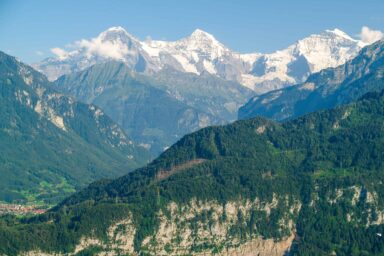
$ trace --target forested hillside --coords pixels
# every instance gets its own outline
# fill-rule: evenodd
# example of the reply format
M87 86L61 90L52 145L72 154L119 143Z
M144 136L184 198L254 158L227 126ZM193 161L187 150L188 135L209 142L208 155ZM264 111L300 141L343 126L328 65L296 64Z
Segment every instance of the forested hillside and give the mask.
M384 161L384 97L382 93L373 93L352 104L326 111L314 113L288 122L278 123L261 118L239 121L229 125L206 128L186 136L148 165L116 180L96 182L84 190L66 199L48 213L31 218L18 219L10 216L1 218L0 226L0 252L12 255L22 252L59 252L84 253L109 252L114 255L125 254L173 255L206 253L233 252L238 248L259 250L260 255L281 255L288 251L293 255L380 255L384 253L383 233L384 209L383 165Z
M113 122L102 110L95 106L81 103L54 90L45 77L36 71L12 57L0 52L0 201L11 203L32 203L55 204L77 190L100 178L110 178L125 174L131 170L145 164L149 155L146 150L133 144L118 125Z

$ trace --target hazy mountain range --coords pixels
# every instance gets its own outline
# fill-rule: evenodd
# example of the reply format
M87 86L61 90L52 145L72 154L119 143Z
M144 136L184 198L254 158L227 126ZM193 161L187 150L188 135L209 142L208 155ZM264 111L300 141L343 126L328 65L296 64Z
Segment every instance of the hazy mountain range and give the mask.
M132 71L124 62L110 61L100 64L96 64L84 70L63 76L55 81L55 89L70 95L83 102L95 104L100 107L116 122L120 125L136 144L144 146L156 156L166 148L188 133L210 125L224 124L237 118L237 109L255 94L250 90L234 82L224 80L215 76L208 74L198 76L194 74L180 72L171 68L162 70L150 76Z

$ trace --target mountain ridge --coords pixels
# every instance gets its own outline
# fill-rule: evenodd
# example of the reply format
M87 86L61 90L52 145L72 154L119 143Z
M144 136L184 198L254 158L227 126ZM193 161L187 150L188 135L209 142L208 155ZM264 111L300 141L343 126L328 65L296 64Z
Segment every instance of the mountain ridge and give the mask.
M333 107L338 105L345 104L357 99L367 92L375 91L379 91L383 90L382 79L383 68L382 61L384 49L384 40L379 40L371 45L364 47L356 57L337 67L325 69L313 74L303 83L271 92L258 96L252 98L243 106L239 110L239 118L244 119L260 115L277 120L281 120L296 117L314 111Z
M13 202L52 204L92 181L99 178L115 177L141 165L145 163L147 151L133 144L120 127L116 124L98 107L81 103L54 90L45 77L30 67L20 62L13 57L0 52L0 86L1 90L0 127L0 164L2 172L0 195L0 201Z
M382 93L371 93L351 104L310 114L284 123L280 123L259 117L240 121L224 126L208 127L184 137L155 160L146 166L115 180L95 182L85 189L68 198L47 213L39 216L19 220L10 216L0 219L0 243L7 245L0 248L0 252L10 255L26 254L37 255L44 253L48 255L61 254L67 255L105 253L116 255L126 254L173 255L187 254L198 255L203 254L210 255L232 253L237 256L251 249L261 255L283 255L289 253L296 255L324 255L381 254L384 250L380 235L384 230L383 150L384 97Z
M174 41L145 40L141 41L131 35L123 27L112 27L90 40L83 39L73 44L74 50L67 51L60 49L58 58L47 58L33 67L48 75L51 81L62 75L80 71L92 65L113 59L123 61L134 71L150 74L156 73L167 66L171 67L182 72L198 74L205 72L224 79L237 82L259 93L263 93L271 90L289 86L304 80L312 73L324 68L337 66L354 57L366 42L352 38L339 29L327 30L319 34L313 34L283 49L270 54L255 53L247 54L241 54L231 50L214 38L214 36L200 29L196 29L190 36Z
M150 76L132 71L123 62L111 61L100 64L96 64L83 71L63 76L54 82L56 90L72 96L81 101L98 105L121 126L130 137L138 144L147 145L151 150L156 155L172 144L185 134L210 125L227 123L236 119L237 110L253 93L239 84L221 79L208 74L197 76L193 74L185 74L170 68L162 70L155 75Z

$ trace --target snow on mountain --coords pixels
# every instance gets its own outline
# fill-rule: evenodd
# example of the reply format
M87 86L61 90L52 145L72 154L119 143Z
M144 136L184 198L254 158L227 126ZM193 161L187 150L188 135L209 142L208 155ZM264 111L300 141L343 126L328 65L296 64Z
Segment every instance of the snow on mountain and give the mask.
M95 38L89 40L83 39L72 44L69 51L58 48L53 48L51 52L56 53L57 57L48 58L39 63L32 65L41 72L45 73L50 80L54 80L62 75L83 70L95 64L106 62L110 60L116 60L123 61L129 67L138 72L143 72L149 69L156 70L156 66L151 65L151 59L141 47L141 42L133 36L128 33L123 27L112 27L101 33Z
M313 34L301 40L282 50L267 54L258 53L242 54L232 51L220 42L212 35L198 28L189 36L176 41L167 41L151 40L141 41L128 33L121 27L112 27L91 40L81 40L72 45L71 52L58 48L51 49L58 57L48 58L35 65L37 69L45 73L52 81L61 75L82 70L92 65L110 60L121 60L135 72L154 73L166 67L170 67L183 72L193 73L197 75L208 73L224 79L238 82L258 93L262 93L277 89L304 81L310 74L329 67L335 67L344 63L356 55L362 47L380 39L384 35L379 31L374 31L364 26L360 35L361 40L354 39L340 29L327 30L319 34Z
M252 55L246 54L241 55L242 59L253 67L248 73L242 74L242 83L253 89L257 92L262 93L289 85L302 82L312 73L317 72L325 68L331 67L335 67L344 63L348 60L357 55L361 47L358 40L352 38L342 31L338 29L327 30L319 34L314 34L309 36L282 50L269 54L256 55L252 59Z
M243 64L238 54L233 52L217 40L210 34L197 28L190 36L173 42L159 41L155 41L153 40L142 42L142 46L145 51L156 60L160 67L170 66L180 71L198 74L205 72L230 80L237 80Z
M327 30L319 35L312 35L309 37L302 40L298 41L296 45L289 47L294 55L304 55L310 65L311 72L317 72L325 68L338 66L355 56L361 48L358 44L359 41L351 38L345 33L337 29L332 30Z

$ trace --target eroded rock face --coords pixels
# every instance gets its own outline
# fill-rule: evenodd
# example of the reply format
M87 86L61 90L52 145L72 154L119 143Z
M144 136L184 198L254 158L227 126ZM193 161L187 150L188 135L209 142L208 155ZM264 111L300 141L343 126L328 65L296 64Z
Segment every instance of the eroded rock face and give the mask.
M270 201L262 202L258 199L233 201L225 204L221 204L215 201L199 201L194 199L185 205L179 205L173 202L169 203L165 209L158 212L159 226L154 234L145 238L141 243L141 252L151 255L253 255L283 255L290 247L293 240L294 219L297 215L301 206L300 201L295 201L289 206L288 198L281 198L274 195ZM74 252L68 255L73 255L96 247L100 251L99 255L139 255L134 249L134 243L136 228L132 220L132 216L131 215L111 226L107 232L108 242L92 237L83 237L75 248ZM243 235L236 231L239 226L246 224L255 212L269 216L279 205L284 205L286 210L283 218L279 219L278 224L282 234L282 238L274 239L263 238L260 234L256 224L253 231ZM22 254L26 256L45 255L66 255L68 254L49 254L39 251L33 251Z
M291 246L292 242L294 238L294 233L292 235L280 241L274 241L273 239L269 239L255 238L249 241L242 244L238 247L228 248L223 249L221 252L215 253L211 251L207 251L196 253L189 254L191 255L201 256L205 255L232 256L276 256L283 255L288 252ZM111 245L114 247L110 248L104 246L102 242L96 239L90 239L84 240L76 247L76 252L68 255L74 255L92 246L96 246L105 247L105 250L97 255L119 255L118 252L123 253L130 255L137 255L137 253L133 252L133 246L131 247L127 244L119 244ZM55 253L46 253L39 251L34 251L23 254L25 256L61 256L67 254ZM159 252L153 255L179 255L165 252ZM129 241L129 235L128 238Z
M269 200L260 201L257 197L253 200L247 199L241 199L223 204L213 200L205 201L193 199L186 204L178 204L172 201L164 208L157 213L158 225L153 234L149 235L139 242L140 246L139 253L135 247L136 234L140 228L134 223L132 213L110 226L106 232L107 239L103 240L90 236L81 238L73 252L68 254L53 253L49 254L41 251L33 251L22 254L26 256L49 255L75 255L82 252L89 252L96 247L98 255L138 255L143 254L150 255L219 255L238 256L242 255L253 256L270 256L285 255L290 249L295 236L295 226L302 204L300 200L287 196L274 194ZM383 211L376 207L378 203L377 193L360 186L350 186L352 187L330 189L325 196L325 200L331 206L343 202L352 207L345 217L348 222L353 221L367 226L383 224ZM360 219L355 213L360 209L356 207L357 202L367 204L367 219ZM325 195L318 195L316 188L308 207L315 207ZM265 233L270 225L274 225L273 230L279 231L273 235ZM276 221L263 226L261 223L277 217ZM253 223L252 217L263 221ZM283 213L276 216L276 210ZM374 211L376 218L371 217Z
M293 233L288 237L279 241L274 241L273 239L269 239L255 238L250 241L243 244L236 248L229 248L216 255L237 256L271 256L284 255L288 252L290 248L294 238L294 234Z
M279 227L283 233L291 234L293 227L293 219L298 212L301 206L299 202L295 202L292 207L288 207L288 202L274 195L271 201L267 202L261 202L257 197L254 201L246 200L235 202L229 202L224 205L214 201L208 202L204 202L193 200L187 205L181 206L171 202L168 206L168 212L159 212L160 225L155 235L145 238L142 244L142 248L147 248L146 252L155 255L181 255L185 254L200 255L209 255L214 253L222 255L243 255L244 252L250 252L254 250L259 253L265 252L268 256L273 251L280 252L276 245L291 238L285 235L281 240L275 241L272 239L263 239L258 233L256 224L253 228L254 230L247 235L236 232L238 227L245 226L252 216L254 210L269 216L272 210L277 208L278 204L286 204L286 212L283 218L279 220ZM283 252L288 249L289 245L282 251Z
M116 223L109 228L107 232L108 242L101 241L100 239L91 237L83 237L76 246L74 252L70 253L46 253L39 250L34 251L26 252L20 255L27 256L53 256L76 255L82 252L86 251L92 248L98 248L101 252L97 255L121 255L118 253L122 253L130 255L136 255L133 244L135 235L136 229L132 222L132 218L130 215L124 219Z

